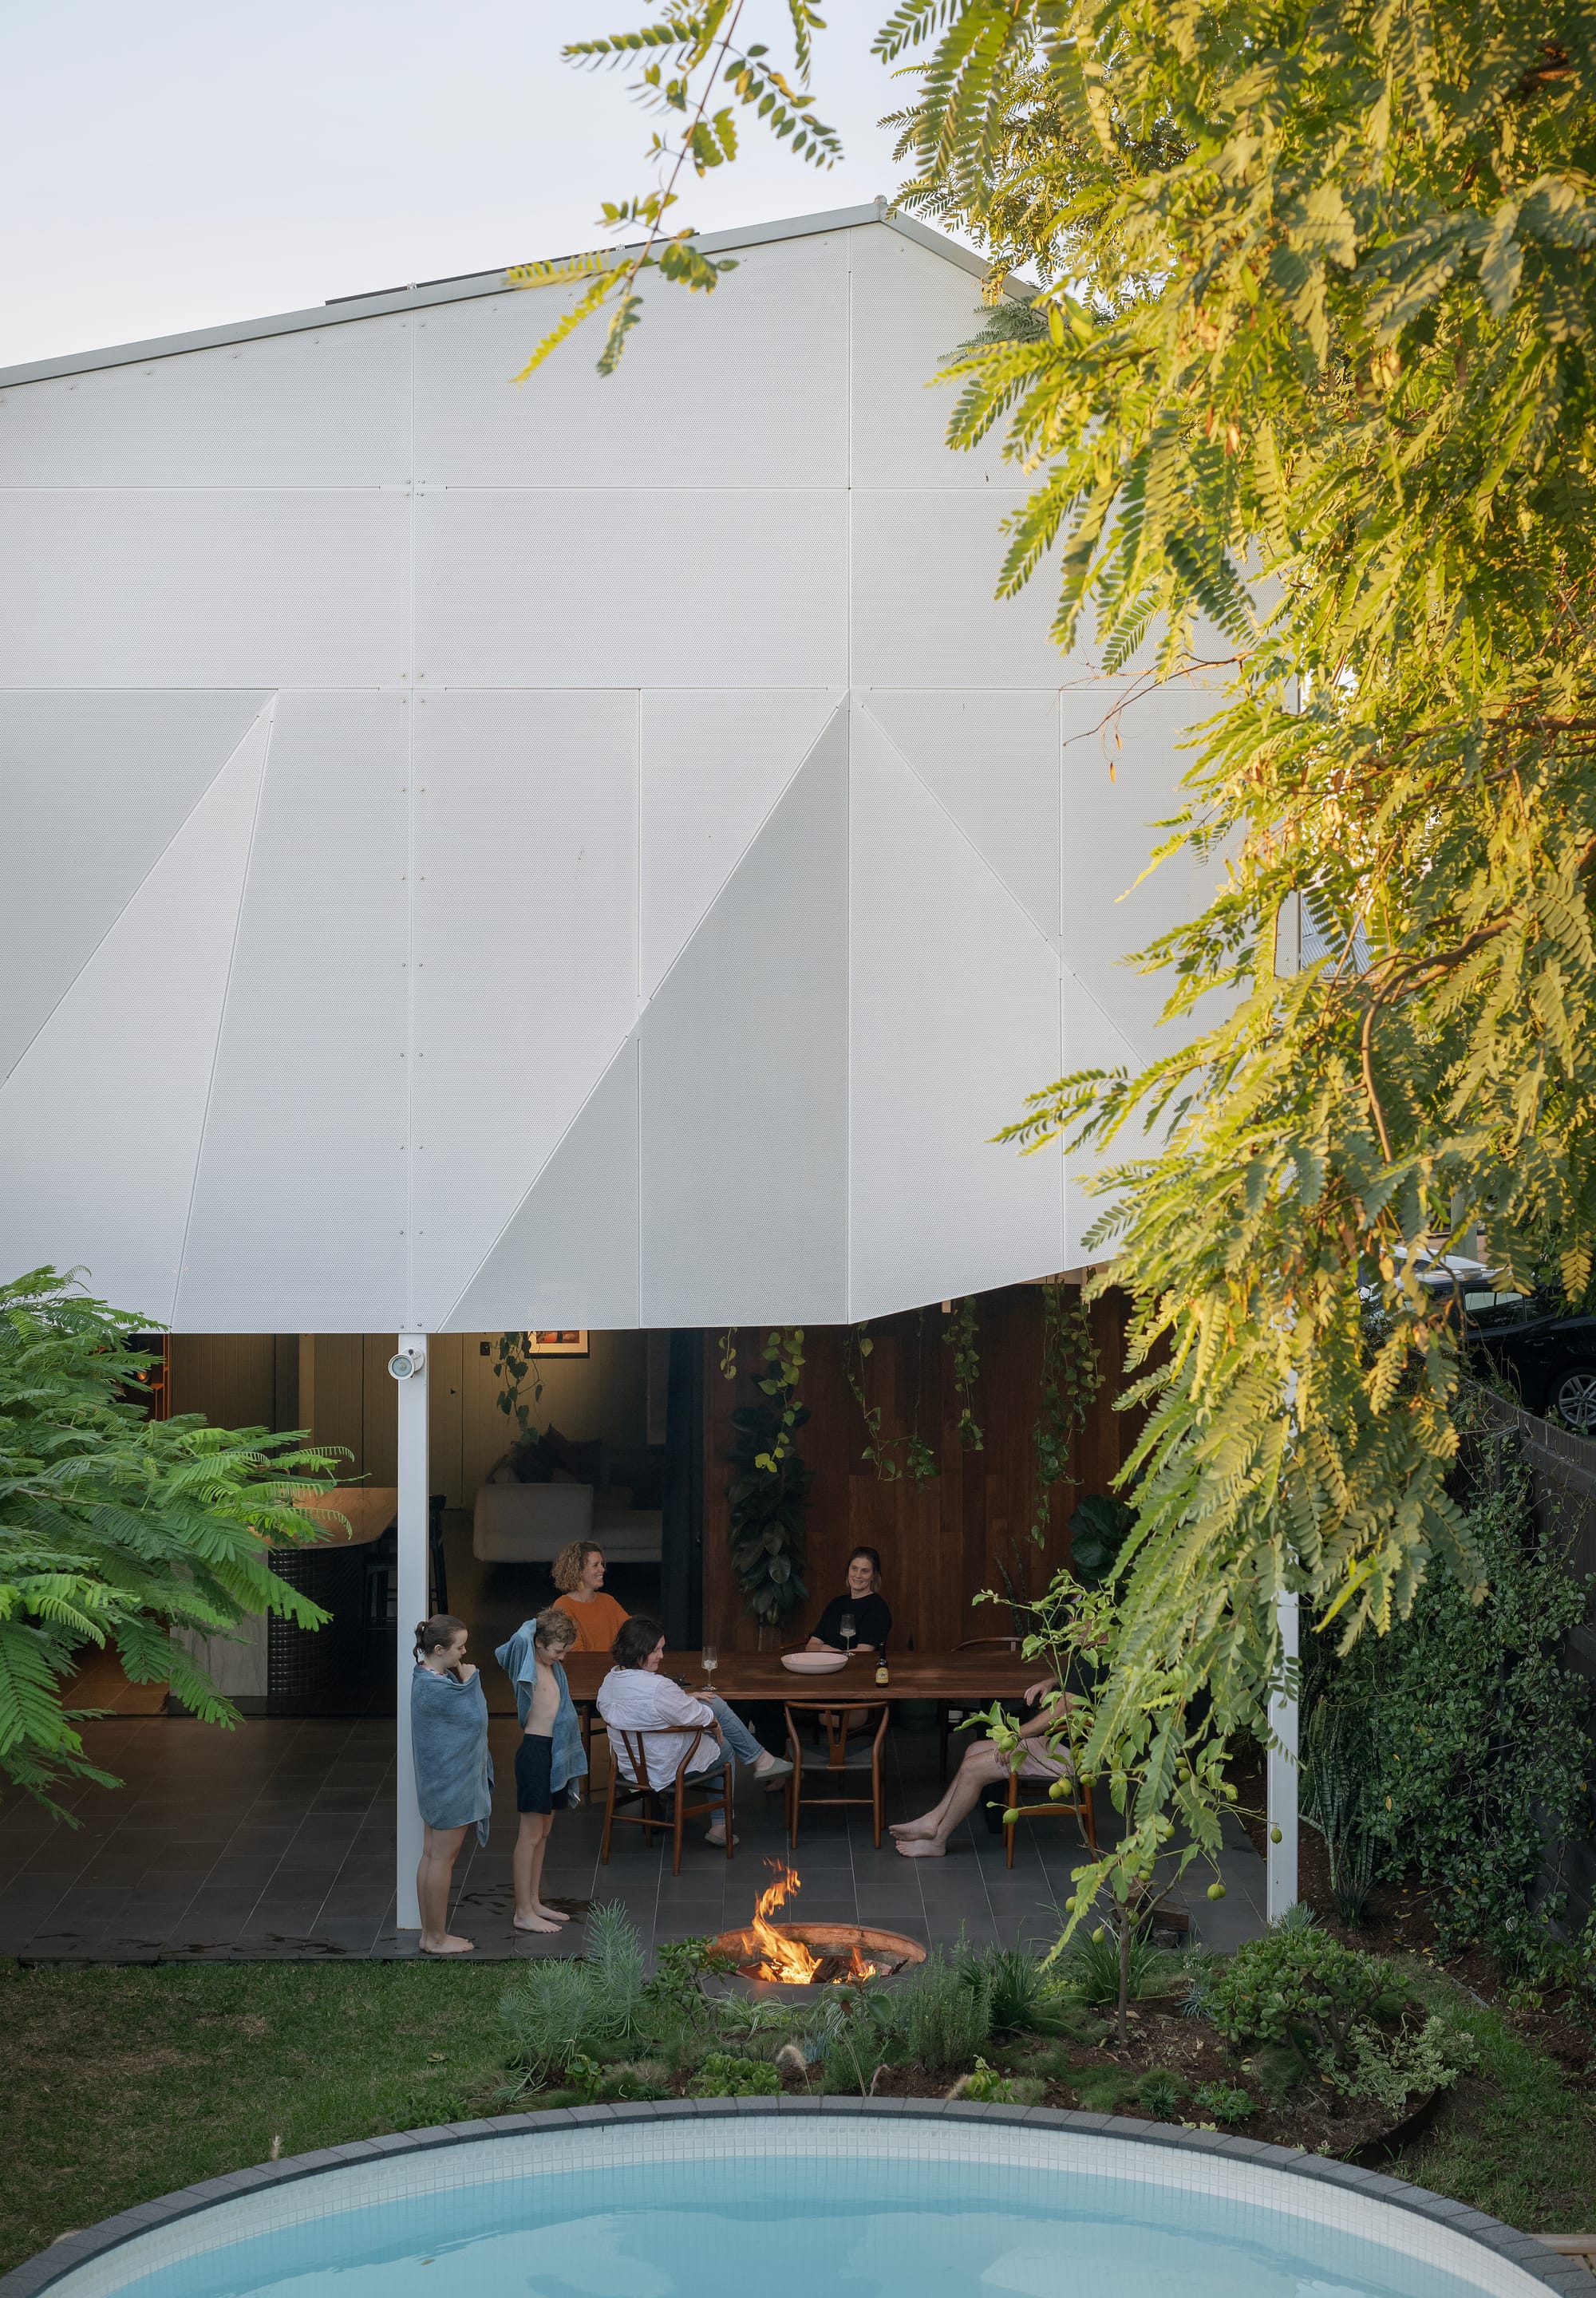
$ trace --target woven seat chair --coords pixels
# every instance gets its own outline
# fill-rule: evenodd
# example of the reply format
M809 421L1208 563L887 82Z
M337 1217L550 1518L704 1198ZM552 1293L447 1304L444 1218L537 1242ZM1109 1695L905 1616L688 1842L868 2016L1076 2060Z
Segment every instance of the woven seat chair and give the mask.
M733 1849L733 1767L729 1757L715 1774L701 1775L709 1792L702 1802L690 1802L687 1796L693 1784L687 1769L701 1741L715 1738L710 1725L649 1725L646 1731L611 1731L609 1774L600 1863L608 1864L614 1825L641 1825L647 1846L655 1829L670 1830L673 1840L673 1875L680 1874L684 1820L719 1812L724 1831L726 1860L732 1860ZM687 1742L673 1775L656 1781L650 1776L646 1742L648 1738L676 1737ZM642 1803L642 1813L628 1812L622 1806ZM658 1807L669 1797L672 1807L667 1814ZM633 1780L623 1777L623 1764L632 1770Z
M797 1849L801 1807L869 1804L872 1809L875 1847L881 1847L883 1822L881 1752L890 1715L889 1703L850 1701L845 1711L833 1699L784 1702L787 1742L794 1768L786 1783L790 1847ZM835 1783L846 1770L849 1713L869 1715L879 1707L879 1717L869 1753L871 1791L868 1795L836 1792L803 1795L804 1756L798 1718L811 1718L824 1733L827 1755L825 1765L811 1765L810 1778Z

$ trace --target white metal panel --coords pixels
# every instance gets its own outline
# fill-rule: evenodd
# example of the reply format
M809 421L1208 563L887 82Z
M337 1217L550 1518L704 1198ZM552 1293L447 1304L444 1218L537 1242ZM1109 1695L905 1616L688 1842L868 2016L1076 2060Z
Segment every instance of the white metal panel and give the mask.
M440 1328L469 1331L533 1328L633 1329L640 1324L639 1052L636 1037L629 1038L569 1127L543 1170Z
M823 734L665 982L641 1023L642 1130L642 1323L653 1327L740 1323L775 1316L795 1322L839 1321L846 1317L847 976L847 722L839 715Z
M605 380L595 374L597 343L591 325L518 387L510 381L570 301L573 291L543 288L437 308L418 319L415 474L422 483L493 486L569 484L575 474L607 485L839 486L847 482L848 237L841 233L750 249L709 298L657 284L647 287L645 323L632 336L617 373Z
M1084 660L1062 656L1048 635L1056 600L1055 569L1045 562L1018 599L1000 601L994 596L1005 545L1000 522L1024 497L994 490L856 493L853 499L853 681L858 688L1058 687L1062 680L1087 674Z
M152 490L83 488L10 492L0 527L0 685L170 687L397 684L405 668L406 550L409 507L402 491Z
M409 475L412 321L384 318L13 387L0 395L0 485L362 485L404 483Z
M1125 963L1127 956L1192 915L1209 897L1183 855L1148 871L1149 857L1166 835L1151 825L1177 810L1178 781L1187 759L1179 748L1192 723L1212 713L1212 697L1180 685L1131 698L1129 690L1104 683L1064 693L1060 699L1063 730L1063 913L1061 946L1064 959L1144 1064L1180 1041L1158 1026L1159 1013L1174 983L1170 974L1148 976ZM1128 706L1113 715L1116 701Z
M440 1325L637 1020L637 697L631 692L459 693L431 696L417 705L415 1270L421 1324Z
M850 234L853 329L853 479L860 489L1014 487L1016 473L1001 458L1002 427L971 451L949 450L945 434L959 389L933 382L947 354L976 334L985 322L978 280L889 227L864 228Z
M875 692L869 697L869 710L903 756L1050 941L1057 943L1061 906L1060 727L1058 696L1046 690L993 693Z
M1058 963L1049 945L857 704L852 728L850 889L850 1317L866 1317L1046 1273L1063 1265L1063 1161L1052 1152L1024 1160L990 1137L1021 1112L1026 1096L1060 1074Z
M846 496L839 491L577 488L429 492L417 504L417 668L427 686L701 686L712 667L734 686L841 685L846 680Z
M406 703L401 697L292 694L279 700L227 1001L175 1319L180 1330L393 1330L404 1322L408 1082Z
M93 1290L142 1316L166 1322L174 1295L268 742L269 720L252 725L96 948L0 1091L0 1267L12 1272L49 1261L63 1268L85 1263Z
M6 955L0 968L0 1078L9 1071L247 731L266 698L259 693L178 693L0 694L0 916Z
M837 690L702 689L645 693L641 698L640 748L641 923L641 976L644 996L652 995L820 734L841 698Z

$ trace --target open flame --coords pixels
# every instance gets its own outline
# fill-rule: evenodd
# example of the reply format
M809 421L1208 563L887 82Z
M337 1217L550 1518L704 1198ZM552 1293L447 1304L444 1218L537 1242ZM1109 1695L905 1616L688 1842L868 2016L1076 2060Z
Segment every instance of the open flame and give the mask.
M802 1887L798 1872L781 1861L770 1861L773 1880L757 1899L751 1929L760 1959L752 1967L752 1975L760 1980L787 1984L815 1984L823 1962L839 1960L816 1955L798 1938L781 1932L768 1918ZM875 1977L877 1966L864 1960L856 1943L845 1965L829 1974L829 1984Z

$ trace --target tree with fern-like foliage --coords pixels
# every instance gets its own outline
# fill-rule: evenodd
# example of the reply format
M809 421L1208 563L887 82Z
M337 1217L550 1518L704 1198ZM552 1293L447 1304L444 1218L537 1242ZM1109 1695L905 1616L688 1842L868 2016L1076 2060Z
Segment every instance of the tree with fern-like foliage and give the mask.
M876 37L876 53L912 77L899 125L903 205L961 229L992 258L992 308L1021 263L1042 283L952 357L954 449L998 434L1030 499L1010 517L1001 592L1048 582L1061 649L1087 636L1124 695L1197 676L1212 698L1163 847L1218 864L1207 909L1145 955L1170 981L1183 1041L1140 1073L1093 1070L1045 1084L1010 1136L1024 1150L1067 1140L1101 1158L1109 1207L1091 1244L1134 1297L1130 1353L1147 1419L1132 1462L1137 1513L1110 1672L1084 1760L1137 1777L1129 1833L1203 1795L1203 1751L1261 1724L1284 1681L1277 1601L1293 1592L1348 1637L1387 1629L1438 1568L1477 1596L1483 1566L1448 1491L1460 1302L1418 1281L1423 1255L1479 1244L1509 1287L1551 1266L1575 1300L1589 1292L1596 1219L1596 961L1590 896L1596 847L1596 13L1586 0L1549 10L1528 0L903 0ZM728 4L660 12L640 92L691 123L751 12ZM578 62L641 56L642 34L583 44ZM1280 933L1305 913L1320 955L1299 967Z
M290 1435L212 1427L196 1415L152 1419L141 1387L155 1360L129 1344L140 1321L85 1294L70 1277L45 1268L0 1287L0 1773L55 1810L54 1793L69 1782L119 1783L86 1757L79 1726L89 1712L67 1706L71 1679L86 1650L112 1646L131 1681L164 1681L200 1718L229 1724L237 1715L173 1633L223 1633L250 1615L271 1612L315 1628L327 1615L269 1568L269 1542L317 1537L318 1527L294 1503L333 1490L332 1456Z

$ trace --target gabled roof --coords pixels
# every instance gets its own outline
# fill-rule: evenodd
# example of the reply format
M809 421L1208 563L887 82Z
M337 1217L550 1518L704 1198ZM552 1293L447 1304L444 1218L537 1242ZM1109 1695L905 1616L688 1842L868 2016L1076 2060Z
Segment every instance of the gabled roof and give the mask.
M508 274L501 269L333 300L322 306L0 368L0 389L50 378L136 364L152 360L368 318L417 307L461 302L505 293ZM970 250L894 208L883 196L870 203L699 236L697 244L708 253L722 252L877 223L895 230L978 278L987 277L988 266ZM1034 286L1012 280L1006 284L1011 293L1034 293Z

